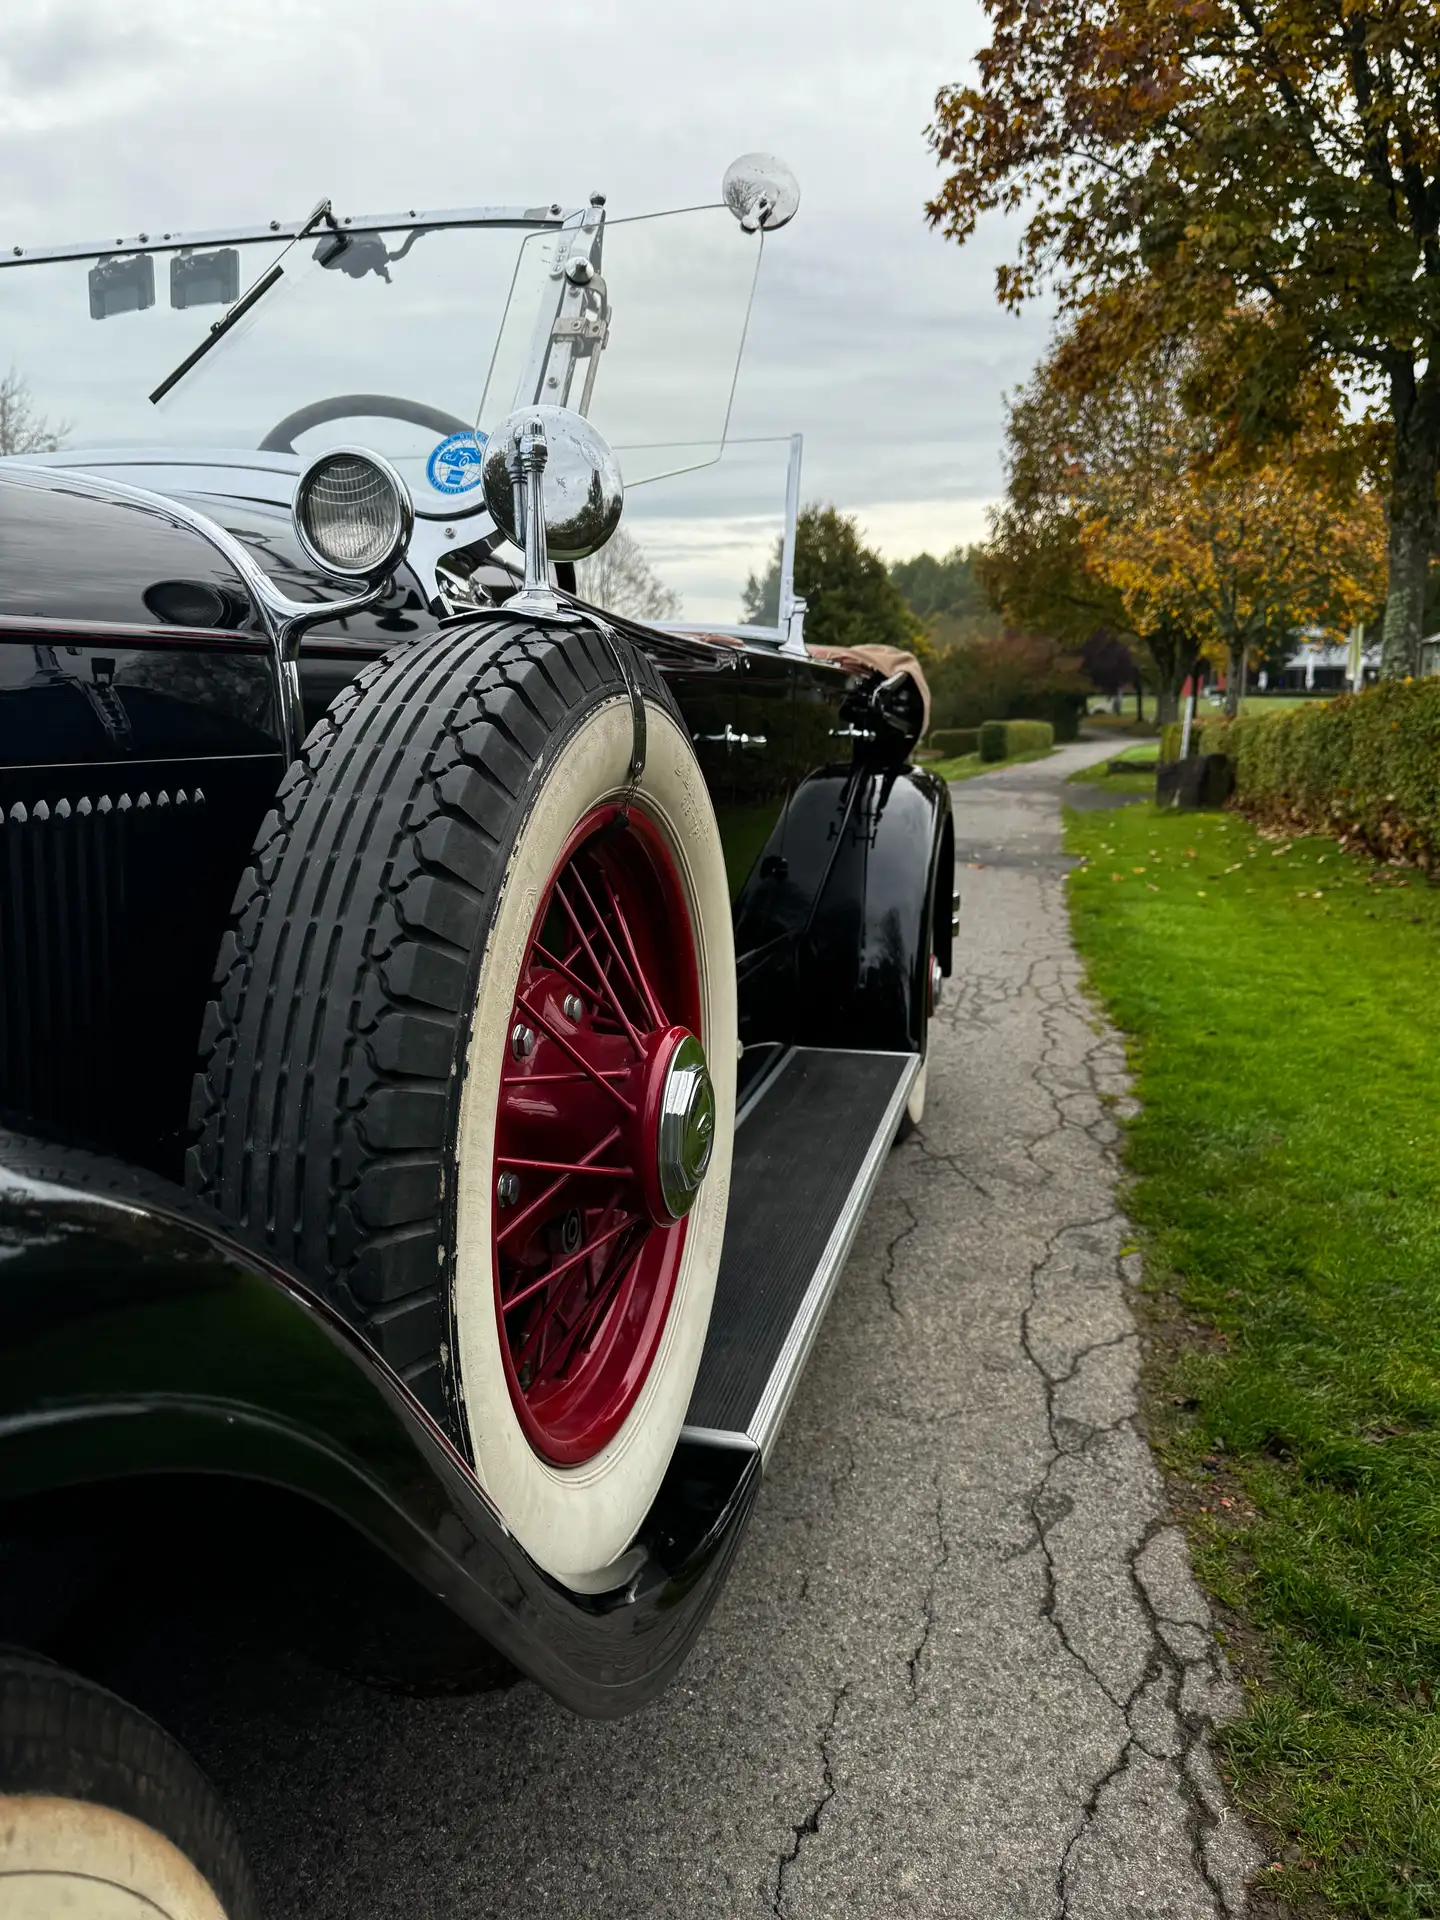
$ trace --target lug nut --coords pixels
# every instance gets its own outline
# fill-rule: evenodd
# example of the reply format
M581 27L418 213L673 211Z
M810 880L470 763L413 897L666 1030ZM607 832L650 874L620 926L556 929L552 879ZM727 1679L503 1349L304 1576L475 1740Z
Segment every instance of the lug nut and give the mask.
M563 1003L563 1010L566 1017L573 1023L579 1024L584 1012L584 1005L580 997L573 992L565 996Z
M524 1059L530 1056L535 1046L535 1032L530 1028L522 1023L514 1027L511 1037L512 1052L517 1059Z
M511 1171L506 1171L500 1175L497 1181L496 1192L498 1204L503 1207L513 1206L519 1196L520 1184L518 1175Z

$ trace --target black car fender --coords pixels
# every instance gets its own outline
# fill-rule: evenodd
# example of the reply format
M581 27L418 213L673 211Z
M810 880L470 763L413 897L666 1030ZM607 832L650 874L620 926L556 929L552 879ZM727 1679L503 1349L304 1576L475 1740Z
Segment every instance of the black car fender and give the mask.
M401 1567L507 1659L580 1714L608 1716L630 1711L660 1690L682 1661L716 1597L759 1483L759 1452L684 1436L616 1592L586 1596L565 1590L534 1565L511 1537L463 1458L386 1364L294 1274L237 1244L201 1203L122 1163L0 1131L0 1548L10 1514L91 1486L123 1494L125 1485L182 1475L187 1486L240 1479L328 1509ZM252 1548L261 1555L268 1544L257 1527Z
M947 785L921 767L857 763L848 769L826 769L796 790L787 825L787 857L796 876L809 871L813 903L798 951L798 1038L801 1043L915 1052L923 1047L928 1005L928 968L932 952L947 976L952 966L950 891L954 836Z

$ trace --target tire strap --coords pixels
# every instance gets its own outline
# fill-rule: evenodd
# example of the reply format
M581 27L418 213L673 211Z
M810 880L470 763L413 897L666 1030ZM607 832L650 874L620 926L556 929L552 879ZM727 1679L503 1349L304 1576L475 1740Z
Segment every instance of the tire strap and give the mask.
M630 792L634 792L645 769L647 756L647 721L643 695L629 650L614 630L597 618L594 623L612 656L629 698L632 717L632 751L628 771Z

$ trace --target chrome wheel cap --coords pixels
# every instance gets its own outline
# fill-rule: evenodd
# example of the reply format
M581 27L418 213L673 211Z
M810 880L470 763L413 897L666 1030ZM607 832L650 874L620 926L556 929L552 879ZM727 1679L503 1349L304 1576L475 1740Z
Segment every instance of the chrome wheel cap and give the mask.
M703 1049L697 1039L688 1033L675 1047L669 1061L660 1104L657 1149L658 1185L669 1213L677 1220L690 1211L713 1153L716 1113L714 1092Z

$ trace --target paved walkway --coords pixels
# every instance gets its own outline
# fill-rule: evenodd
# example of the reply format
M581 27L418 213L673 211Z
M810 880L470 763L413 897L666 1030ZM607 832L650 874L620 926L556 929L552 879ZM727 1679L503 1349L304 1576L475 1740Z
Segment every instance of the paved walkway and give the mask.
M1252 1843L1224 1804L1205 1736L1232 1696L1146 1447L1133 1428L1138 1344L1125 1297L1125 1222L1116 1209L1115 1106L1126 1098L1121 1050L1080 997L1063 905L1058 802L1064 773L1111 748L1083 745L955 788L964 912L956 992L936 1027L926 1126L893 1156L793 1409L729 1587L679 1684L649 1711L616 1725L577 1722L529 1686L468 1700L420 1702L379 1698L296 1662L257 1709L258 1675L237 1670L233 1705L188 1734L237 1807L275 1920L595 1920L953 1916L958 1920L1200 1920L1241 1913Z

